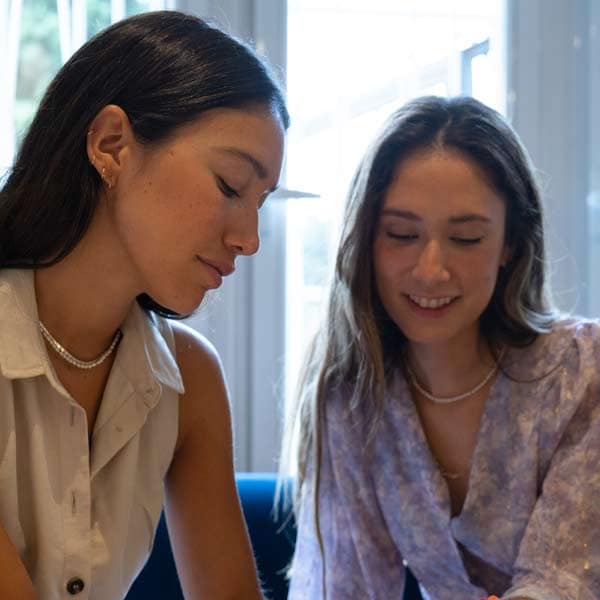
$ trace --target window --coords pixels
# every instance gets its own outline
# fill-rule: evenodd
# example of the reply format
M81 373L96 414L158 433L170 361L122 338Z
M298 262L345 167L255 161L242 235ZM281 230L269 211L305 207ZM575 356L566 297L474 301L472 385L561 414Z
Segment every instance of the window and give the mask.
M456 0L255 0L169 0L167 7L178 7L214 20L243 39L253 41L280 73L287 72L288 97L293 124L288 143L286 187L319 194L319 198L270 199L261 212L261 250L257 256L239 262L237 271L192 323L215 343L223 360L232 397L237 468L251 470L275 469L280 426L279 401L291 397L306 344L321 315L335 248L344 196L357 159L385 116L409 97L423 93L469 92L506 114L522 138L543 175L553 284L561 307L600 316L600 273L596 258L600 249L600 145L599 88L600 3L593 0L549 3L545 0ZM5 0L0 3L0 171L12 162L15 141L22 133L37 99L61 61L61 37L81 39L81 22L89 35L122 15L158 7L155 3L108 0L87 0L84 20L77 0ZM36 40L27 49L24 40ZM19 74L29 74L28 84Z
M503 112L505 107L504 24L504 1L477 2L462 0L449 3L444 0L423 2L419 0L364 0L288 0L288 97L292 119L287 158L287 186L320 194L317 199L288 200L287 207L286 252L286 397L292 397L306 346L323 314L325 296L332 271L345 195L354 169L372 137L389 113L410 98L424 94L446 95L464 93L473 95Z
M3 75L3 89L0 97L0 174L4 172L12 162L15 149L28 126L45 89L62 64L69 58L74 51L90 37L113 22L129 15L149 10L165 8L169 1L158 0L6 0L0 4L0 71Z

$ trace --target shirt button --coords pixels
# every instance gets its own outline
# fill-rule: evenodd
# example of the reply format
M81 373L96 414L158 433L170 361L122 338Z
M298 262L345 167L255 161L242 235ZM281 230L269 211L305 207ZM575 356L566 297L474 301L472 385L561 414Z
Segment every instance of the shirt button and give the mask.
M83 590L85 586L84 582L81 578L77 577L72 577L67 583L66 588L68 592L72 595L79 594Z

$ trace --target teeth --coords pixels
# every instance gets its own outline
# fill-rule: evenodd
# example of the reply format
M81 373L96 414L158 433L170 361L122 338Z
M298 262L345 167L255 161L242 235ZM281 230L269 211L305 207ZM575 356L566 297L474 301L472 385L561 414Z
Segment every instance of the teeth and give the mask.
M421 307L424 308L439 308L443 306L448 305L453 299L453 297L433 298L428 298L410 295L409 296L410 299Z

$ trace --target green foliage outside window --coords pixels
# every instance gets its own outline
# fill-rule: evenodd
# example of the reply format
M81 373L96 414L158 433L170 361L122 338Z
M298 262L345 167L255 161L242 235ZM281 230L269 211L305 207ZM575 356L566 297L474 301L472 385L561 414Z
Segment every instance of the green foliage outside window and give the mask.
M18 143L29 125L39 102L46 88L61 65L61 57L57 0L22 0L21 31L15 109L15 129ZM92 36L110 24L111 18L111 0L87 0L86 13L87 38ZM140 0L127 0L125 6L126 14L130 15L148 10L148 1Z

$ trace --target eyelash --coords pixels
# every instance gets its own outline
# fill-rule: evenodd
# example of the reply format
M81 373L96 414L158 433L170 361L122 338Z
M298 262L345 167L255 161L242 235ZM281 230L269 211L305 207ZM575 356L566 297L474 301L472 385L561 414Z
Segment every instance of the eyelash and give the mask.
M236 190L226 183L224 179L218 176L217 178L218 185L224 195L230 198L240 198L240 194Z
M388 237L395 240L403 242L409 242L415 240L419 236L415 235L405 235L395 234L390 232L386 232L387 237Z
M473 238L463 238L454 236L449 238L450 240L460 245L467 246L475 245L481 242L484 236ZM390 232L387 232L386 235L390 238L401 242L408 243L413 241L417 239L418 235L413 234L403 235L394 234Z
M451 237L450 239L455 242L461 245L465 245L467 246L471 245L475 245L481 242L483 238L483 236L479 236L481 237L471 238L467 238Z

